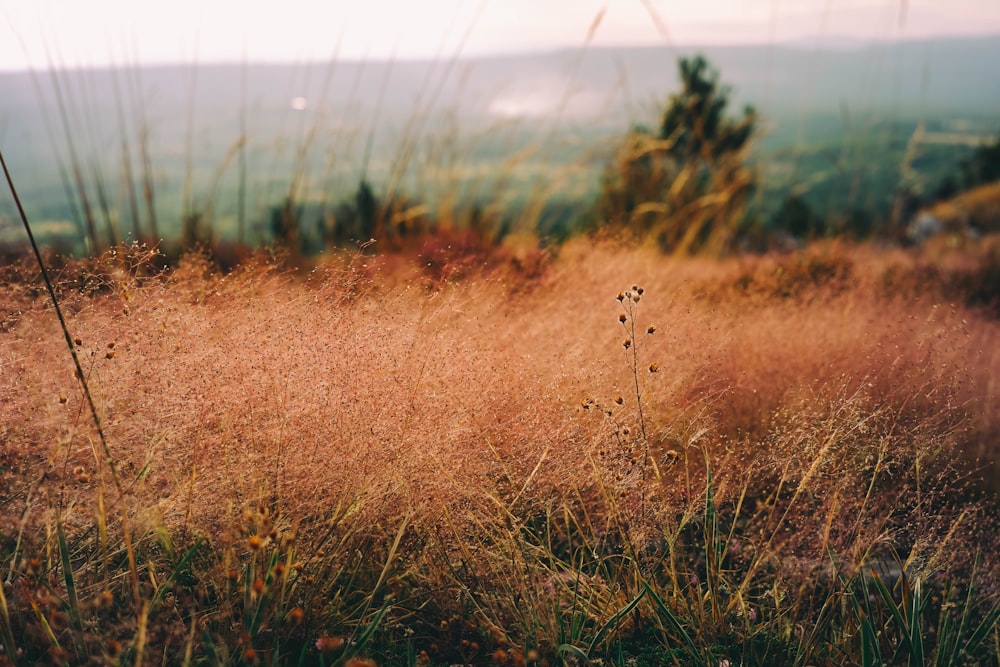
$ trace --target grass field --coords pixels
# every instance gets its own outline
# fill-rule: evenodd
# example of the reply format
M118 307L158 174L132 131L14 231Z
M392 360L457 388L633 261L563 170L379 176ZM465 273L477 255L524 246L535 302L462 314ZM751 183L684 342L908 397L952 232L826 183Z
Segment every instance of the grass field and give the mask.
M303 664L690 665L996 664L1000 646L1000 533L997 525L1000 339L996 293L1000 246L989 236L974 247L904 250L830 243L787 254L714 260L668 258L657 252L576 239L552 253L511 249L470 257L443 249L419 256L343 255L303 271L260 257L223 274L205 256L189 255L168 271L142 248L121 248L94 260L51 260L63 309L105 436L97 433L53 309L32 263L14 258L3 265L0 300L0 664Z

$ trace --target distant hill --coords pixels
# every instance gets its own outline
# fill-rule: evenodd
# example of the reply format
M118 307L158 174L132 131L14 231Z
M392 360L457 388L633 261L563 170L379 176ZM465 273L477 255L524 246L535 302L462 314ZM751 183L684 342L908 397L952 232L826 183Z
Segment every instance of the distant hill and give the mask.
M820 51L804 44L733 47L687 47L676 51L663 47L566 50L500 57L437 61L303 63L298 65L249 63L246 99L253 115L288 110L291 98L302 97L312 106L319 104L326 76L330 74L325 102L332 112L358 121L374 111L384 85L380 115L385 122L409 120L418 102L423 109L432 101L436 111L456 109L462 122L490 121L498 117L540 117L553 115L564 102L564 119L616 121L639 116L677 87L676 58L703 52L732 88L734 102L754 104L766 114L782 116L824 112L896 111L902 114L996 114L1000 106L1000 35L990 38L881 42L847 48L831 38L834 47ZM192 86L192 65L147 67L137 71L150 122L170 125L181 121L193 91L200 122L220 123L238 113L241 102L241 65L197 64ZM27 73L0 73L0 118L9 134L17 135L36 121L39 102ZM66 71L65 79L86 89L87 105L79 93L70 107L92 106L99 115L114 118L112 71ZM47 74L40 75L45 105L55 109ZM117 71L124 94L127 71Z
M280 198L282 177L295 165L295 150L316 124L308 156L313 179L339 174L344 188L351 188L367 164L368 174L387 174L404 140L428 135L440 142L465 140L480 159L494 165L538 135L560 143L541 155L556 161L573 159L636 122L655 123L658 106L677 88L676 57L704 53L731 88L734 105L754 104L763 116L758 152L836 143L845 134L887 123L926 121L926 129L972 144L1000 129L1000 37L929 40L846 45L831 39L822 51L809 44L694 48L596 48L445 61L303 63L299 65L251 63L246 66L202 64L121 69L70 70L59 74L0 73L0 141L33 213L47 218L65 216L65 192L56 167L71 163L65 139L69 135L88 179L100 178L114 191L121 182L123 136L128 136L136 165L138 139L144 127L167 215L177 215L185 170L191 165L196 199L210 198L208 180L226 178L223 189L232 187L232 152L246 120L253 176L271 184L254 192L261 199ZM58 80L70 127L63 127L53 88ZM433 161L436 150L416 140L409 148ZM111 192L112 206L122 206L120 193ZM194 123L188 136L189 107Z

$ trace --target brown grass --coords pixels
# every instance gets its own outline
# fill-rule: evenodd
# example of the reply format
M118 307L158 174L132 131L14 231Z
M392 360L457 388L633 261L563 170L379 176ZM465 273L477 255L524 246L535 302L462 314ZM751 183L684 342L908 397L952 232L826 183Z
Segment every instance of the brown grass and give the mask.
M176 270L147 277L111 257L91 268L93 289L79 290L80 275L62 274L64 305L129 496L123 508L114 495L52 310L25 275L0 285L0 568L9 582L32 554L48 555L54 573L55 518L83 558L115 561L115 516L128 511L144 536L167 535L179 545L204 536L219 557L201 566L220 581L263 546L247 537L261 534L271 549L294 534L303 573L321 581L318 599L300 591L298 604L317 617L348 574L373 589L386 585L402 602L388 631L417 628L417 649L484 664L512 646L552 653L559 641L558 614L541 619L530 610L557 609L578 545L631 553L643 568L657 562L674 576L704 567L681 543L704 521L706 487L738 535L727 548L730 568L744 573L730 610L779 590L795 613L816 620L810 595L835 553L849 572L867 558L894 553L914 571L969 573L978 548L985 571L997 575L997 529L991 514L1000 480L993 464L1000 427L1000 327L992 311L950 300L958 294L946 279L924 286L920 267L933 263L944 276L957 275L945 259L866 248L824 245L798 255L726 260L670 259L653 252L592 246L578 240L529 279L509 264L453 282L381 259L358 257L320 267L305 276L257 262L221 276L204 257L189 256ZM638 379L626 365L616 293L637 284L645 290L636 310L638 347ZM164 655L178 656L195 622L179 610L147 639ZM628 600L590 580L586 603L610 613ZM99 597L115 580L94 574L84 597ZM649 440L640 441L635 381L644 402ZM460 617L494 633L472 645ZM369 574L349 554L363 552L376 567ZM223 613L227 603L204 606L200 619ZM331 557L339 544L347 555L331 575ZM311 645L322 625L318 620L302 640ZM390 561L394 568L383 582L377 572ZM673 581L679 601L687 584Z

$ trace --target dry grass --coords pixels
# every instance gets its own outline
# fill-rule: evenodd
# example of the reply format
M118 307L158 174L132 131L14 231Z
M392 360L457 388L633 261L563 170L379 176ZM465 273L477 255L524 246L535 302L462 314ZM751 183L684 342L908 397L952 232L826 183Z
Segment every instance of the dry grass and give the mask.
M127 495L115 495L50 307L23 275L0 285L0 573L24 658L79 661L100 649L106 658L184 663L347 660L338 641L380 624L369 650L386 661L524 664L582 659L565 646L587 646L613 662L645 645L665 661L746 659L755 664L837 664L858 659L848 590L863 564L896 565L937 593L980 572L974 608L982 611L997 599L996 444L999 433L1000 328L993 312L956 301L959 264L977 261L828 245L791 256L720 261L666 258L654 252L590 246L579 240L542 268L536 261L529 279L509 263L456 281L380 258L351 257L301 275L259 261L220 276L205 259L192 255L170 273L145 276L118 256L88 267L89 283L67 268L61 282L65 306ZM136 532L142 588L131 608L119 533L124 512ZM627 351L615 295L635 284L645 291L627 319L639 332ZM627 616L614 614L642 595L642 581L652 582L665 607L643 598ZM669 615L676 615L700 653L684 643ZM920 282L930 264L948 279Z

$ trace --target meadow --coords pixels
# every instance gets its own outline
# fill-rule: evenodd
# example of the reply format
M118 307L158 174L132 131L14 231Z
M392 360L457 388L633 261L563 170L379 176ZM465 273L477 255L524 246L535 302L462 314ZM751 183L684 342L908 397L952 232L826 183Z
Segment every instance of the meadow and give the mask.
M551 115L485 122L528 94L451 90L451 63L401 64L409 85L424 81L412 104L377 95L374 114L355 107L365 91L334 85L332 61L320 91L258 109L245 85L198 97L195 66L151 117L138 70L50 73L61 123L23 101L11 142L29 205L0 219L0 665L545 665L984 665L1000 660L1000 470L996 462L1000 421L1000 241L996 233L996 166L1000 142L979 141L994 119L930 108L928 118L876 120L875 93L834 115L729 113L730 90L702 56L679 60L680 91L669 95L655 123L596 123L573 92L575 76L606 92L611 69L586 65L583 50ZM918 245L906 226L919 207L933 205L942 234ZM592 53L629 56L662 75L661 51ZM829 57L850 83L868 56ZM297 69L258 67L255 84L266 88ZM199 70L232 87L251 67ZM410 114L395 144L381 108ZM431 114L452 95L477 114ZM23 245L25 227L50 244L34 257ZM520 59L476 62L497 78ZM186 70L153 68L140 73L167 82ZM21 73L0 83L15 90L40 81ZM912 95L900 72L892 109ZM390 62L381 86L403 101L413 92L389 85ZM196 129L196 107L205 104L212 126ZM54 160L36 151L42 134L52 139ZM723 50L739 62L769 50ZM340 75L361 82L364 65L349 64ZM221 112L212 101L238 99L239 112ZM284 148L266 138L297 126ZM969 113L982 99L957 89ZM806 144L806 129L834 138ZM63 126L66 158L51 136ZM804 66L792 49L781 67ZM537 62L559 68L565 52Z
M225 271L207 254L191 252L166 269L151 248L125 245L89 259L45 257L97 415L95 423L37 266L26 257L7 257L0 288L0 664L655 665L996 664L1000 653L1000 535L997 524L1000 345L996 291L1000 249L996 239L908 248L825 240L793 252L711 258L669 256L652 247L579 237L553 249L508 244L476 254L428 243L418 252L341 252L298 266L262 251Z

